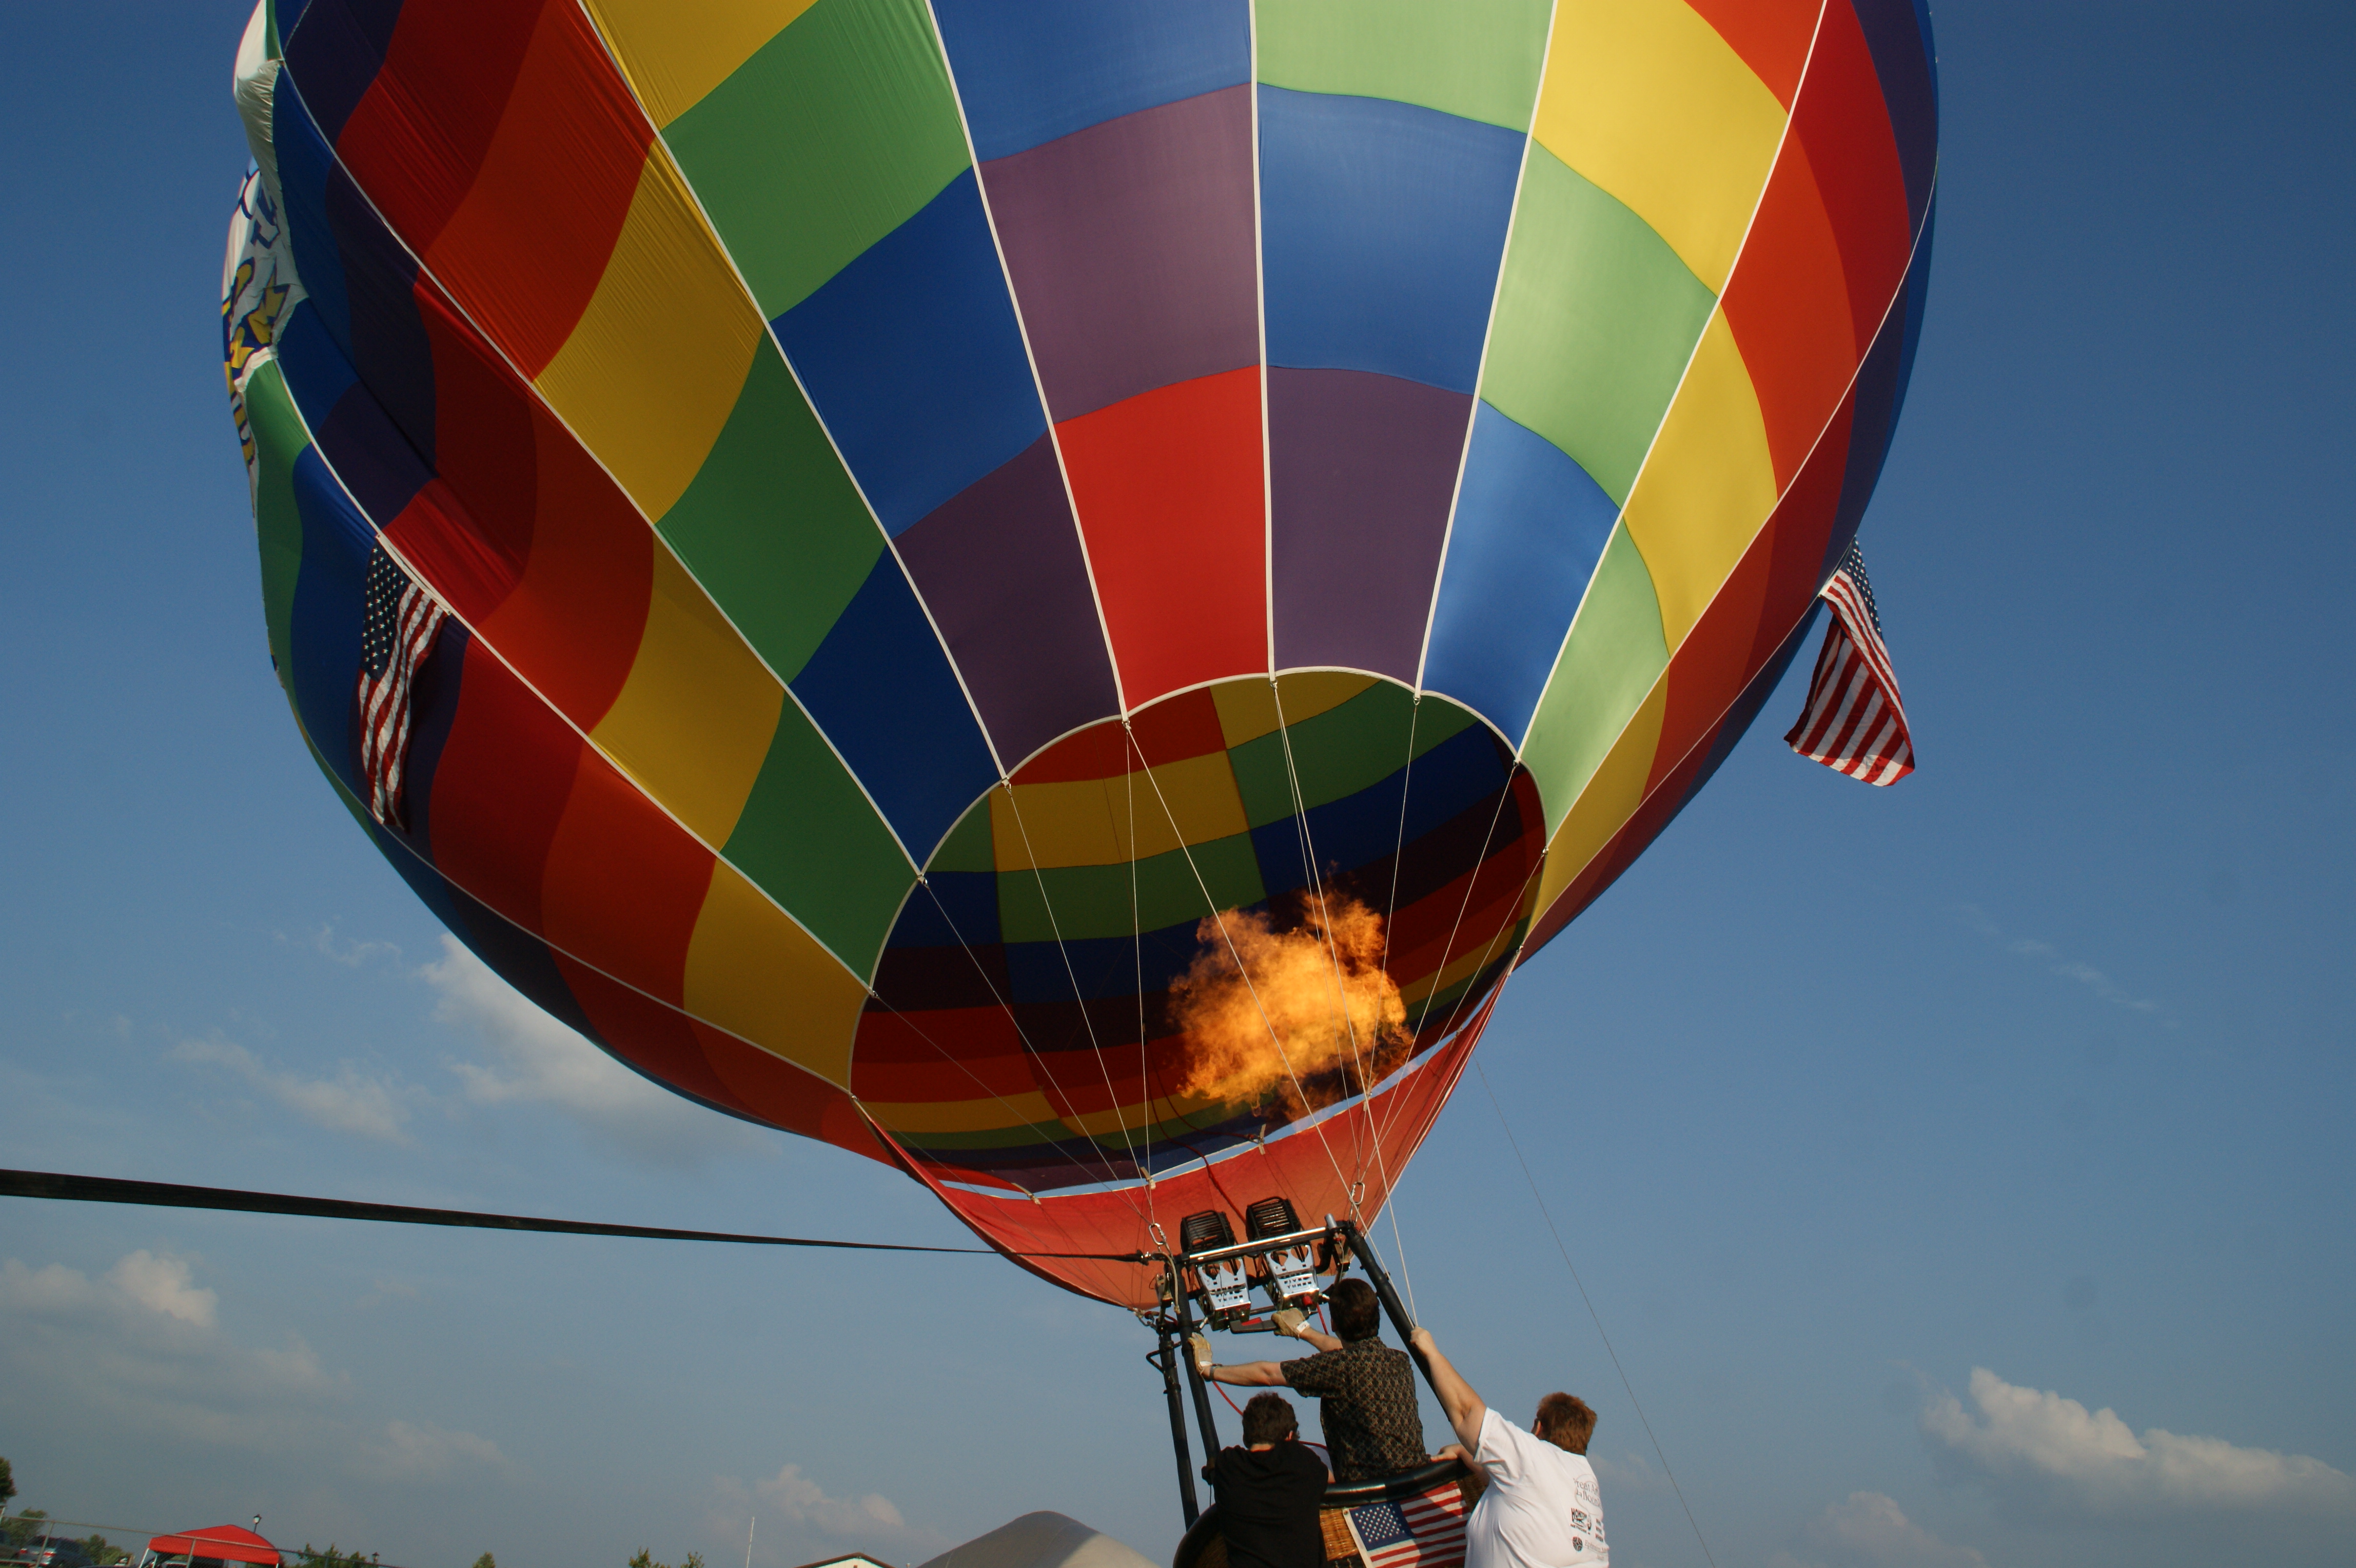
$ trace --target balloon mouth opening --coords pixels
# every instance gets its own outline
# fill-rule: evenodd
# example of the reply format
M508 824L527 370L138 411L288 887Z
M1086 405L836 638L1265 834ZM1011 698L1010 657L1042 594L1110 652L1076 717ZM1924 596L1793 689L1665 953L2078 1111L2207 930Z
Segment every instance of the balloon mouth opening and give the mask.
M894 920L851 1054L851 1090L896 1148L937 1180L988 1194L1087 1193L1164 1182L1240 1154L1291 1160L1281 1146L1338 1121L1350 1149L1407 1149L1420 1138L1429 1100L1419 1091L1389 1100L1435 1062L1452 1083L1451 1044L1480 1015L1518 949L1542 857L1543 823L1534 783L1501 737L1470 708L1361 671L1312 671L1220 682L1073 732L1044 747L971 805L927 861L926 880Z

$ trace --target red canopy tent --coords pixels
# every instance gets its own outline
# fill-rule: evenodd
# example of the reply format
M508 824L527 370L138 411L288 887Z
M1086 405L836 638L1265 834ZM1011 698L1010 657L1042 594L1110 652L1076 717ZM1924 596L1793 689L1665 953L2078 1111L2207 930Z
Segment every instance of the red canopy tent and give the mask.
M152 1537L148 1550L161 1560L187 1556L194 1562L212 1561L231 1563L260 1564L269 1568L278 1568L282 1554L273 1543L251 1530L228 1524Z

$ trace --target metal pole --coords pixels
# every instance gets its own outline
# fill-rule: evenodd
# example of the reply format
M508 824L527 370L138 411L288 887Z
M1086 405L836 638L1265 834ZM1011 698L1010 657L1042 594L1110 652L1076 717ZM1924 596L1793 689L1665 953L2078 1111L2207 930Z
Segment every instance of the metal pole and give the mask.
M1220 1447L1211 1404L1205 1381L1194 1360L1190 1346L1182 1342L1192 1337L1194 1329L1190 1301L1184 1289L1183 1274L1175 1260L1168 1263L1173 1300L1178 1313L1182 1341L1179 1348L1183 1357L1205 1451L1207 1462L1215 1456Z
M1158 1317L1156 1325L1159 1340L1158 1365L1162 1372L1178 1473L1184 1522L1190 1530L1198 1520L1200 1511L1186 1430L1184 1409L1175 1359L1183 1348L1173 1335L1169 1317Z
M1366 1240L1353 1220L1339 1220L1336 1225L1348 1238L1352 1252L1364 1268L1384 1310L1436 1398L1439 1394L1428 1360L1411 1341L1415 1325L1403 1302Z

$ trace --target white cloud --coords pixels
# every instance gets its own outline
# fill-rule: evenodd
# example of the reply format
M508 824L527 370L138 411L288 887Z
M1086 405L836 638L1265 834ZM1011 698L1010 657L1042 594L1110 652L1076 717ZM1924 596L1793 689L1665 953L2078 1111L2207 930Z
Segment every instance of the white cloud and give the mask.
M1647 1457L1630 1448L1616 1459L1605 1455L1590 1454L1590 1461L1608 1496L1633 1491L1665 1491L1669 1489L1664 1475Z
M291 1335L283 1348L251 1348L236 1344L218 1327L218 1294L194 1284L192 1261L141 1250L129 1253L96 1279L59 1263L34 1270L14 1258L0 1263L0 1339L9 1387L20 1395L44 1390L147 1432L232 1448L271 1449L290 1419L316 1416L348 1395L348 1380L327 1373L307 1344Z
M2193 1512L2296 1515L2356 1521L2356 1480L2313 1457L2239 1446L2213 1437L2182 1436L2157 1427L2136 1434L2108 1407L2094 1412L2060 1393L2010 1385L1987 1369L1974 1369L1968 1387L1976 1414L1951 1392L1939 1390L1922 1411L1920 1428L1943 1472L1983 1484L1997 1499L2026 1513L2051 1518L2142 1522Z
M679 1165L717 1154L768 1150L773 1146L758 1131L659 1088L625 1067L514 989L455 938L444 936L444 957L418 972L439 993L434 1015L439 1023L474 1034L496 1059L490 1064L453 1062L467 1100L481 1106L540 1102L581 1121L612 1144L643 1159Z
M349 1376L328 1369L313 1348L293 1334L278 1348L241 1345L221 1326L219 1293L197 1283L198 1260L142 1250L128 1253L95 1277L59 1263L33 1268L14 1258L0 1262L0 1378L22 1408L44 1410L50 1420L80 1422L97 1434L136 1434L145 1441L269 1456L277 1462L314 1461L347 1477L389 1482L434 1482L509 1464L493 1442L478 1435L398 1419L373 1426L352 1418L356 1392Z
M793 1522L810 1525L829 1534L849 1537L874 1531L905 1532L907 1527L896 1505L879 1494L871 1493L856 1498L830 1498L818 1484L803 1475L797 1465L784 1465L775 1477L757 1483L755 1490L763 1506Z
M400 1145L412 1144L410 1124L420 1108L537 1104L549 1107L589 1127L602 1145L658 1165L686 1165L723 1154L775 1154L775 1140L758 1129L674 1094L634 1072L518 992L455 939L444 934L442 957L414 971L436 993L433 1015L437 1022L471 1036L484 1047L483 1059L449 1061L461 1091L447 1098L344 1061L334 1077L307 1077L273 1063L216 1030L203 1038L184 1038L170 1051L172 1059L231 1075L265 1098L321 1128ZM399 959L399 948L383 942L338 943L325 927L306 943L337 962L356 967L380 955Z
M706 1526L716 1538L743 1540L747 1519L757 1519L763 1542L805 1541L819 1552L854 1547L895 1559L919 1561L938 1554L954 1543L937 1531L908 1522L896 1504L880 1494L832 1496L795 1464L787 1464L773 1477L747 1487L733 1477L715 1481L715 1509Z
M66 1265L51 1264L34 1271L14 1258L0 1263L0 1312L86 1323L95 1317L140 1319L147 1314L199 1330L212 1330L217 1325L218 1295L213 1290L195 1286L191 1260L141 1249L126 1254L96 1281Z
M322 926L304 943L330 961L346 967L358 968L380 956L397 962L402 951L397 944L381 940L355 940L338 943L331 922ZM282 932L279 940L288 940Z
M1831 1504L1800 1530L1795 1552L1778 1552L1769 1568L1987 1568L1987 1560L1977 1550L1949 1543L1909 1520L1896 1501L1882 1494L1860 1491L1852 1494L1846 1501Z
M2165 1006L2156 1000L2136 996L2103 971L2080 960L2066 958L2051 943L2030 938L2009 938L1976 905L1964 905L1959 911L1966 923L1982 935L2001 944L2006 950L2038 963L2051 973L2083 984L2099 999L2132 1011L2158 1017L2173 1026Z
M411 1142L404 1128L420 1092L392 1080L365 1075L347 1060L335 1079L308 1079L268 1067L250 1051L215 1033L203 1039L183 1039L171 1053L176 1060L225 1069L292 1112L320 1127L403 1145Z
M412 1301L423 1300L423 1292L415 1285L405 1281L380 1279L373 1281L373 1289L355 1300L354 1306L362 1309L371 1308L396 1298Z
M364 1445L363 1455L380 1478L402 1481L441 1479L458 1470L508 1469L510 1463L494 1442L475 1434L447 1431L432 1424L394 1420L388 1423L381 1437Z
M2156 1015L2162 1011L2160 1004L2152 999L2135 997L2115 983L2107 973L2082 961L2060 960L2049 965L2050 972L2085 984L2098 998L2139 1012ZM2049 956L2052 951L2045 943L2032 944L2045 950L2038 956ZM2022 944L2015 944L2015 950L2022 950Z
M109 1271L107 1278L128 1297L153 1311L206 1328L215 1326L218 1303L217 1292L193 1287L191 1267L187 1260L170 1256L157 1257L143 1248L124 1256Z

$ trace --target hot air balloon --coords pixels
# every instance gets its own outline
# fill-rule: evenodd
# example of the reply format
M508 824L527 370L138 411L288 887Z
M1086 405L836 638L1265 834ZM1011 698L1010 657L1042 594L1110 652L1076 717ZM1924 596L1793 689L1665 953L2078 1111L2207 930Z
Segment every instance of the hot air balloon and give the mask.
M1376 1213L1456 1084L1509 975L1622 873L1718 767L1785 669L1875 485L1905 387L1924 301L1937 126L1927 13L1913 0L262 0L243 39L235 83L252 152L224 274L224 359L253 494L270 652L307 747L387 860L455 936L525 994L637 1070L712 1108L898 1166L1023 1265L1077 1293L1140 1307L1182 1219L1281 1197L1307 1218Z

